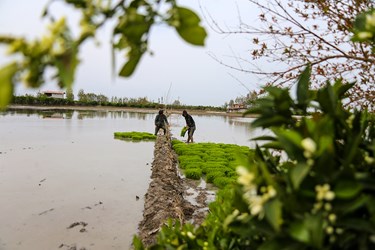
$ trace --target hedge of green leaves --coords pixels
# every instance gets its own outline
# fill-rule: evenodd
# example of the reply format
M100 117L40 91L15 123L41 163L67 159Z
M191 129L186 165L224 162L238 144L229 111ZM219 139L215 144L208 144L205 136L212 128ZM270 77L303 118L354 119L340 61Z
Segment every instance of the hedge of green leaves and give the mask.
M137 132L133 131L131 132L114 132L114 137L117 139L122 139L135 141L150 140L155 140L156 138L157 137L153 134L146 132Z

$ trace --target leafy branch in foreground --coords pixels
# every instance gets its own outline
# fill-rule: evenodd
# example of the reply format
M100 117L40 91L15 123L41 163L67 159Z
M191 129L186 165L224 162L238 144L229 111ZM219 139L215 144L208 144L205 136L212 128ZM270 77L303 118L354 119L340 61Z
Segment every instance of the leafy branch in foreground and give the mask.
M104 1L98 0L64 0L65 4L73 7L81 13L79 35L75 36L68 25L65 16L57 20L49 14L48 5L43 13L43 17L50 17L51 23L47 33L39 39L30 41L25 38L0 35L0 44L5 44L8 48L8 53L12 55L18 55L18 59L0 69L0 108L3 108L10 102L15 84L22 81L29 87L36 88L45 83L45 73L47 69L52 69L56 81L61 88L70 88L74 82L75 71L80 62L79 55L80 48L85 41L95 37L96 32L105 24L111 20L115 21L111 38L113 50L124 52L125 62L118 74L123 77L128 77L132 75L144 54L149 51L148 46L151 28L159 24L166 24L175 29L181 38L192 45L203 46L207 34L204 28L200 25L200 19L197 14L187 8L179 6L175 0L153 0L149 1L137 0L128 1L122 0L114 1L108 0Z

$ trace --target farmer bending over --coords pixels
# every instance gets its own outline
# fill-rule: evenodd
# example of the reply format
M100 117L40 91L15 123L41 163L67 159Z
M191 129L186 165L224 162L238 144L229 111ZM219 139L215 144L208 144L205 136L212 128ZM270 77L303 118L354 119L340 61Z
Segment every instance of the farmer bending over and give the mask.
M191 142L191 143L195 142L193 140L193 135L196 128L194 120L191 115L188 114L186 110L183 110L182 116L184 116L186 122L186 126L188 129L188 136L187 143Z
M159 110L159 112L155 119L155 135L157 135L159 130L159 129L163 129L164 133L165 136L166 132L166 125L169 125L166 115L164 115L163 110Z

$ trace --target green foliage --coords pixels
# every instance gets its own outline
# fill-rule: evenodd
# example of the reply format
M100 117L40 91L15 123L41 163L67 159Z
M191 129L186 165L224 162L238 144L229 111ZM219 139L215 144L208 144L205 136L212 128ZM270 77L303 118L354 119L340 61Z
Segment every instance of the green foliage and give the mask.
M199 25L200 19L197 14L190 10L186 8L179 7L172 13L176 13L172 17L172 24L176 23L176 29L179 35L187 42L196 45L204 45L204 41L207 35L206 30Z
M145 140L147 141L156 139L156 136L153 134L146 132L139 132L133 131L131 132L114 132L114 138L117 139L121 139L137 141Z
M4 108L11 100L13 92L13 78L17 70L17 66L14 62L1 69L0 70L0 110Z
M12 64L11 69L7 65L0 70L0 78L7 81L1 81L0 90L1 101L0 108L4 108L10 102L13 92L13 85L22 81L29 87L37 88L44 84L46 75L46 68L53 68L56 72L55 79L60 88L71 88L73 83L76 70L80 62L78 58L79 49L86 40L95 38L95 34L107 23L114 20L114 26L111 39L113 52L118 51L125 53L125 62L118 75L125 77L132 76L143 55L149 51L148 45L150 37L150 31L153 26L163 23L175 28L182 39L191 44L201 46L204 42L207 35L205 30L200 24L200 18L190 9L179 6L175 0L156 0L146 1L134 0L129 2L121 1L80 1L64 0L65 4L69 5L82 14L79 23L79 34L75 36L68 25L64 16L58 19L49 14L49 5L55 2L50 2L43 12L43 17L51 19L48 32L39 38L31 41L21 37L0 36L0 44L7 44L9 54L17 55L17 61ZM113 54L113 66L115 66Z
M67 88L66 93L66 99L50 98L45 98L41 95L35 96L30 95L20 96L14 96L11 102L12 104L31 105L40 105L45 106L49 105L58 106L62 105L81 106L98 106L96 105L104 106L144 108L153 109L160 109L160 104L149 100L145 97L133 98L122 98L112 97L110 101L108 97L101 94L89 93L85 93L82 89L77 93L78 100L74 101L74 96L71 89ZM181 109L183 108L189 110L189 109L213 111L224 111L222 108L210 106L184 106L168 105L172 109ZM8 81L9 85L0 86L0 88L5 86L12 87L13 85ZM4 81L2 83L6 85L7 81Z
M297 84L297 92L295 101L289 94L289 90L266 87L268 96L258 100L255 107L248 112L258 114L252 126L267 128L272 134L255 139L263 143L256 147L253 160L238 165L236 180L221 173L225 167L220 163L205 163L202 167L207 179L212 181L221 188L215 201L210 206L210 213L203 224L193 229L185 225L177 228L163 227L161 234L165 235L151 249L166 248L168 240L174 239L177 244L169 249L189 249L199 246L205 249L347 249L375 249L375 184L375 116L364 111L345 109L346 93L354 85L337 80L332 84L328 81L325 87L315 91L309 89L309 68L302 73ZM221 151L205 144L204 149L217 156L228 155L227 151ZM311 111L315 110L310 116L300 116ZM233 166L229 163L226 168ZM188 234L193 237L184 237Z
M352 41L357 42L363 42L372 44L373 48L373 53L374 51L375 39L375 10L371 9L366 12L362 13L359 14L356 18L354 22L354 27Z

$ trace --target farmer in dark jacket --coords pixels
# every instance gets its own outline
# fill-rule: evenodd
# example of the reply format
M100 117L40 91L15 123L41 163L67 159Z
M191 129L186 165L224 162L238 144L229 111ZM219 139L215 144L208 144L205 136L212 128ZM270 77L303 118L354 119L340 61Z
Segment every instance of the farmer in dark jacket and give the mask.
M163 129L164 133L165 136L166 132L166 125L169 125L166 115L163 112L163 110L159 110L159 112L155 119L155 135L157 135L159 130L159 129Z
M186 110L183 110L182 116L184 116L186 123L186 127L188 128L187 133L188 131L188 136L187 143L191 142L191 143L195 142L193 140L193 135L196 128L194 120L191 115L188 114Z

